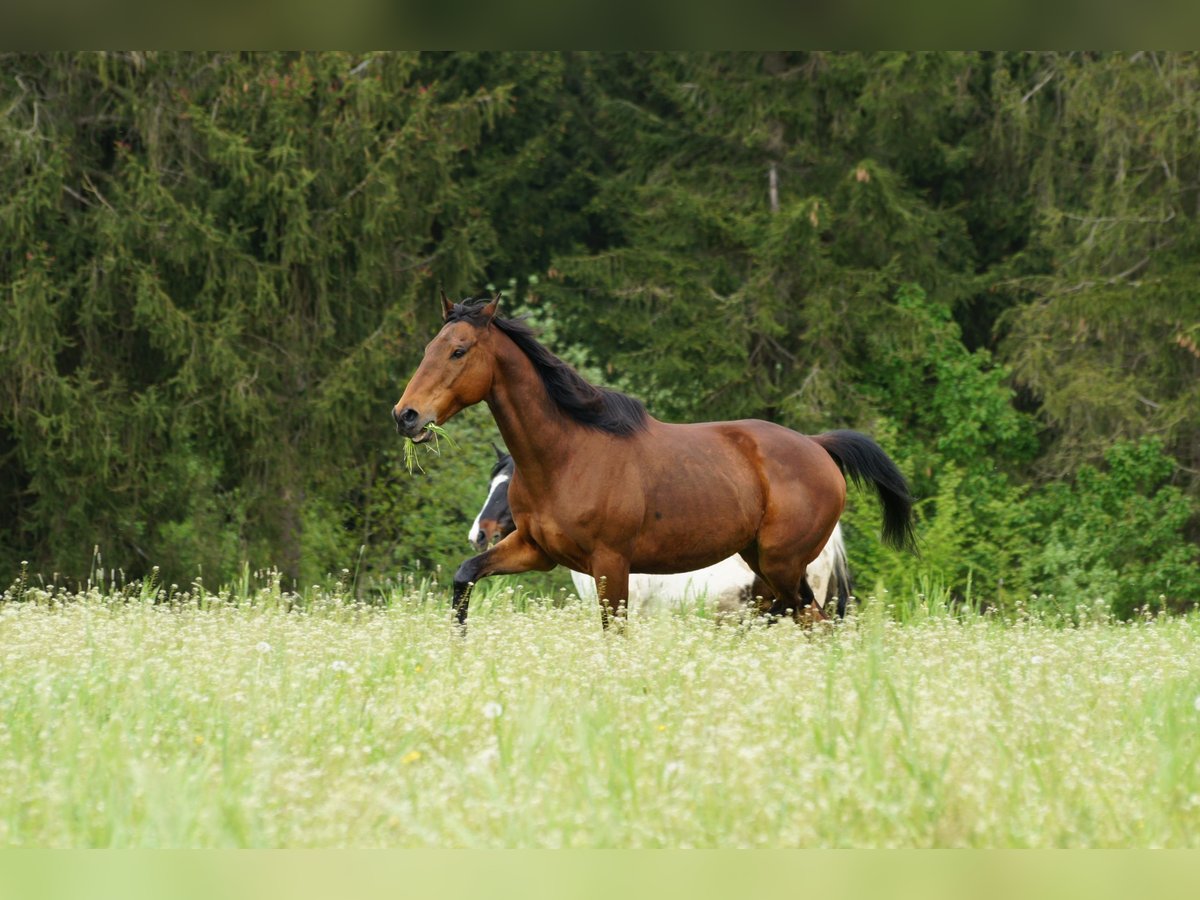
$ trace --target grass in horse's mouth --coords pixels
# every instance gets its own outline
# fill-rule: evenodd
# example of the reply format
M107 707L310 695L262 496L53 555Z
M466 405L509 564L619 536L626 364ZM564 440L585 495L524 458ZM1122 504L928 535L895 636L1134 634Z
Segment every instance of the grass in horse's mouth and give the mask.
M429 450L434 453L440 453L439 439L444 438L452 448L457 446L453 440L443 428L431 422L425 426L425 431L416 438L404 438L404 461L406 469L411 476L415 470L425 471L416 459L416 444L430 444Z

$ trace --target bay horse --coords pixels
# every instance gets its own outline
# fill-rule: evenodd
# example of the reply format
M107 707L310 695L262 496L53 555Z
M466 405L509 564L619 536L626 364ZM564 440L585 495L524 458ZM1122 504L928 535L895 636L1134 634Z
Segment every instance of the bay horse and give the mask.
M704 598L720 614L742 614L767 592L765 586L737 553L701 570L673 574L630 574L628 610L651 611L660 607L680 607ZM468 530L468 541L477 550L482 551L515 530L508 494L508 485L515 468L511 455L493 447L497 457L489 476L488 492L483 504ZM807 567L806 578L822 611L834 604L839 617L843 617L853 589L839 522L818 557ZM571 569L571 577L578 597L586 601L598 600L594 579Z
M419 444L433 436L427 425L441 425L467 406L486 401L516 465L508 490L516 529L491 548L463 562L454 575L453 606L459 625L466 625L471 586L483 577L566 566L596 579L603 625L625 614L630 571L653 574L696 570L737 552L768 587L773 599L769 615L825 619L805 578L807 566L818 556L844 511L847 478L874 486L883 510L883 539L894 547L914 549L911 496L899 468L870 437L854 431L835 431L809 437L760 419L675 425L652 418L639 400L591 384L542 345L526 322L497 316L499 299L453 303L442 293L443 322L392 412L398 431ZM720 478L700 481L705 472L720 472Z

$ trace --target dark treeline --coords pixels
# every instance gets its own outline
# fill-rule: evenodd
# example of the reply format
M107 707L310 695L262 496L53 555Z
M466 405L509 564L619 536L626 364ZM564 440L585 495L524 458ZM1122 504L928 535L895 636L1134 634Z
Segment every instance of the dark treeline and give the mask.
M484 487L495 432L479 409L449 425L460 446L425 462L428 475L407 474L388 413L438 321L437 287L459 296L500 289L509 314L528 314L553 348L593 379L641 396L656 416L677 421L762 416L808 433L846 426L873 433L914 481L924 554L918 563L880 548L872 504L857 496L847 515L849 553L861 585L934 586L1004 606L1036 594L1069 605L1103 599L1116 610L1190 607L1200 596L1196 543L1200 505L1200 55L1168 53L501 53L8 54L0 65L0 578L19 569L86 577L98 546L104 565L138 578L157 564L167 579L225 581L249 561L306 584L346 567L371 578L458 560Z

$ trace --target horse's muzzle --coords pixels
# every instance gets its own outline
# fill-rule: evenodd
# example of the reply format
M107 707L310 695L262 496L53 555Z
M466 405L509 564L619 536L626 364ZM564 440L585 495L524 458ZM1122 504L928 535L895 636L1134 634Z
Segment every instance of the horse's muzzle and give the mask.
M433 417L423 418L413 407L407 407L401 410L394 407L392 411L392 415L398 433L409 438L418 443L428 439L431 433L426 430L426 425L433 421Z
M471 541L472 546L478 551L482 552L494 544L499 537L499 528L494 522L484 521L476 532Z

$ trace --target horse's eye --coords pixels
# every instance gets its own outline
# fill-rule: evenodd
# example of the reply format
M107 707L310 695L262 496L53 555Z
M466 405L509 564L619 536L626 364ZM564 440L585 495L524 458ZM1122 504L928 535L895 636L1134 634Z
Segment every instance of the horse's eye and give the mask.
M453 359L458 359L463 357L467 352L467 348L457 348L452 352L451 357Z

